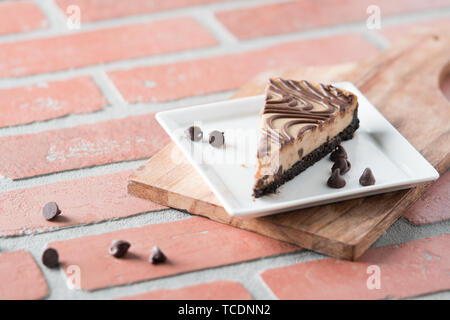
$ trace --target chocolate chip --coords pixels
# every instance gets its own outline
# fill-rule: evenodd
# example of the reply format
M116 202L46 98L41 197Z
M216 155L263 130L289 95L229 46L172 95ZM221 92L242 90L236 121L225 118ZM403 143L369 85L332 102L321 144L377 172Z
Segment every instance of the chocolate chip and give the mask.
M299 158L302 158L303 154L303 148L301 148L298 150L298 154Z
M345 180L341 177L339 168L338 168L334 170L331 175L327 182L327 185L332 188L341 188L345 186L346 184Z
M195 126L192 126L185 130L185 132L186 134L191 141L197 141L201 140L203 136L203 132L202 131L199 127Z
M156 264L164 262L168 259L166 257L163 253L159 248L158 246L154 246L152 249L149 259L149 260L152 264Z
M42 263L47 267L50 268L54 268L58 266L59 266L59 257L58 253L55 249L51 248L47 248L43 253L41 259Z
M124 256L127 252L130 246L130 243L126 241L122 240L113 240L111 244L109 249L109 253L113 256L117 258L120 258Z
M347 154L344 148L340 145L339 144L333 152L332 152L330 156L330 160L335 161L339 158L343 158L347 159Z
M333 171L338 168L340 169L340 173L343 174L347 173L350 170L351 166L350 162L347 159L343 158L338 158L333 165L331 170Z
M366 168L362 174L359 180L359 183L363 186L367 186L374 185L376 181L374 176L370 168Z
M55 202L48 202L43 208L42 213L43 217L47 220L51 220L53 219L61 213L61 211L58 206Z
M217 147L221 147L224 143L224 133L216 130L213 130L209 135L209 142L212 146Z

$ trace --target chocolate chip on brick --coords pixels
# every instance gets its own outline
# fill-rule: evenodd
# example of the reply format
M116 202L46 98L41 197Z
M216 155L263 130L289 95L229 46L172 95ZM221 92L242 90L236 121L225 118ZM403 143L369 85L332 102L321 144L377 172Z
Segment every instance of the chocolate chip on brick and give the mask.
M152 249L149 259L149 260L152 264L156 264L161 263L166 261L167 259L163 252L160 250L158 246L154 246Z
M60 214L61 214L61 211L58 206L55 202L48 202L43 208L42 213L43 217L47 220L51 220L53 219Z
M59 257L58 253L55 249L51 248L47 248L43 253L41 259L42 262L46 267L51 268L55 268L59 266Z
M121 258L121 257L125 256L125 255L130 247L131 246L129 242L122 240L113 240L111 244L109 249L109 253L113 256L117 258Z

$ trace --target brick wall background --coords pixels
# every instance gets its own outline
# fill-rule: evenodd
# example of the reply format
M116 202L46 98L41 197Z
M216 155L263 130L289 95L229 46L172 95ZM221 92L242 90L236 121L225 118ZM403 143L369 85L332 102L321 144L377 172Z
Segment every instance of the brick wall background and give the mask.
M129 0L41 0L36 1L1 1L0 7L0 298L107 299L129 296L177 298L252 298L257 299L288 298L450 298L449 254L450 212L450 173L443 175L433 188L381 237L361 261L355 263L338 261L253 234L130 197L126 193L126 176L169 141L154 119L153 112L226 99L241 85L259 72L269 69L356 61L384 49L414 27L433 25L450 26L450 1L384 0L307 1L245 0ZM80 266L82 274L81 290L68 290L63 272L46 268L39 262L43 248L49 243L60 251L62 263ZM132 239L133 258L118 262L103 255L112 238ZM153 267L144 262L152 244L158 244L176 264ZM366 265L380 263L383 285L382 290L367 290ZM41 208L47 201L56 201L64 212L56 222L42 221ZM373 4L380 6L382 30L370 30L366 27L367 7ZM81 8L81 30L71 30L67 25L66 8L74 3ZM450 97L449 85L444 85L444 93Z

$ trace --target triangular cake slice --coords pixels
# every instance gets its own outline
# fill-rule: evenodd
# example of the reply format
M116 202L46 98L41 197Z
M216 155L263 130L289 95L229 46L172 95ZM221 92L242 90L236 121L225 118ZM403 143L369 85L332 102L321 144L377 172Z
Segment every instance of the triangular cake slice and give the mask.
M278 187L296 176L332 151L343 140L351 139L355 131L359 126L359 121L357 116L358 104L357 97L353 94L330 85L314 83L306 81L285 80L280 78L273 78L268 81L265 92L266 97L264 107L261 113L260 134L256 166L255 183L253 190L253 196L258 197L274 192Z

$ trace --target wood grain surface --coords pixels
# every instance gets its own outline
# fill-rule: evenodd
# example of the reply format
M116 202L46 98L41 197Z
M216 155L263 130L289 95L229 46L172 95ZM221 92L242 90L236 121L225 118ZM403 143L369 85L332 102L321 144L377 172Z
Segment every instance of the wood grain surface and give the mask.
M170 143L144 165L135 171L129 180L128 191L133 195L237 227L248 230L339 258L355 260L395 221L400 217L404 210L422 195L431 183L422 184L412 189L394 192L259 218L247 219L233 218L228 215L202 179L174 144ZM357 64L313 67L300 67L288 70L275 70L261 74L236 93L235 97L240 97L261 94L268 78L274 76L323 82L338 81L351 81L441 174L450 167L450 104L439 88L441 79L450 74L450 31L446 29L423 32L406 38L389 49L372 58Z

